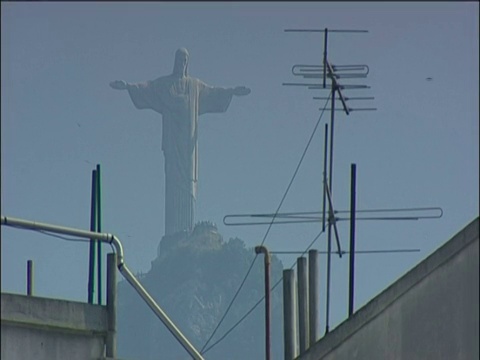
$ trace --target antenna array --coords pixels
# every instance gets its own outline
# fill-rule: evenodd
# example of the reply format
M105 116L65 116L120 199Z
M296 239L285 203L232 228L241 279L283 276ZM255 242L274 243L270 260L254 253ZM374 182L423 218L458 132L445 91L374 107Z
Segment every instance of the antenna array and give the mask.
M340 100L343 112L348 116L352 111L361 111L376 110L376 108L352 108L346 103L353 98L345 96L344 92L350 90L369 89L370 87L366 85L352 84L341 84L340 81L352 79L366 78L369 72L369 65L337 65L332 63L328 57L328 37L329 33L365 33L369 31L363 30L329 30L326 28L323 30L299 29L289 29L284 32L316 32L324 34L324 40L323 65L307 65L297 64L292 67L292 74L307 79L322 79L322 84L310 83L285 83L282 85L291 86L305 86L309 89L316 90L323 90L327 89L331 91L330 98L331 105L330 134L330 138L328 141L328 124L325 125L325 145L323 183L323 209L322 228L325 229L326 215L326 198L328 198L328 221L327 244L327 262L326 317L325 321L326 325L326 334L329 330L330 294L331 264L331 248L332 226L334 230L337 247L337 255L342 258L342 252L337 228L332 196L333 192L333 154L335 109L335 101ZM327 148L327 141L330 145L329 154L329 170L328 175L326 170ZM363 97L356 100L372 99L372 97ZM327 86L327 78L331 83ZM352 219L354 222L355 214Z
M354 257L356 253L363 254L397 253L404 252L416 252L420 249L391 249L355 250L355 220L407 220L436 219L442 217L443 209L436 207L356 210L356 164L351 164L351 189L350 210L335 210L332 193L333 176L334 122L336 112L343 112L347 115L357 111L376 111L375 107L349 107L350 101L361 101L374 100L374 96L351 96L346 94L352 90L358 90L371 89L368 85L362 84L344 83L354 79L367 79L370 70L367 64L342 65L331 62L328 57L328 33L368 33L367 30L325 30L313 29L286 29L285 32L313 33L324 33L324 48L322 64L295 64L291 70L293 76L301 77L309 82L298 82L282 83L287 86L305 87L310 90L330 90L330 96L314 96L313 99L330 101L330 109L325 105L321 112L327 110L331 111L330 125L330 137L328 131L328 124L325 125L323 184L323 198L322 211L278 213L291 183L287 186L287 190L275 214L242 214L226 215L223 220L224 224L229 226L250 225L269 225L267 232L262 242L262 246L272 225L314 222L322 223L322 230L305 251L270 251L271 254L305 254L328 225L327 240L327 251L318 251L310 250L309 252L323 253L327 255L326 314L325 322L326 326L325 333L329 333L331 258L332 226L334 231L337 248L337 253L340 258L345 254L350 254L349 269L349 304L348 313L350 317L353 313L354 273ZM336 222L344 220L350 220L350 251L342 251ZM335 104L337 100L341 102L341 107L336 109ZM237 292L238 293L243 285L245 278ZM327 157L329 168L327 173ZM328 200L328 212L326 208Z

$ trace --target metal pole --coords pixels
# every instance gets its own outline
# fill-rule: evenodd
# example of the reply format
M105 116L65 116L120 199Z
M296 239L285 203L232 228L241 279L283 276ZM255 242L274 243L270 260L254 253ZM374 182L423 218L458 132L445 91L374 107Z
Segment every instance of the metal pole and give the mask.
M264 262L265 284L265 344L266 360L270 360L270 347L271 349L270 340L270 316L271 312L270 307L270 255L267 248L264 246L256 246L255 249L256 254L264 253Z
M329 157L330 155L329 164L329 188L332 195L333 195L333 190L332 186L333 180L333 151L334 129L335 99L335 95L336 89L334 85L332 83L332 88L331 109L332 109L331 114L330 135L330 148Z
M123 256L123 246L117 237L111 234L105 233L99 233L67 227L33 221L26 220L12 217L0 216L0 225L8 226L30 230L41 230L48 232L73 236L89 239L99 240L110 244L114 246L117 255L118 267L119 267L124 263Z
M33 294L34 276L33 271L33 262L32 260L28 260L27 263L27 294L28 296L32 296Z
M283 270L283 285L284 327L284 360L293 360L296 356L296 332L295 309L295 293L294 288L295 284L294 269Z
M101 232L101 187L100 164L97 164L96 169L96 185L97 183L96 192L96 213L97 217L96 230L97 232ZM98 304L101 305L102 303L102 242L97 242L97 259L98 263L97 266L98 288L97 292L98 300Z
M318 251L314 249L310 249L308 253L308 257L309 295L309 327L310 325L309 333L310 337L309 342L311 347L317 341L319 337L318 324L318 315L319 293L318 258Z
M325 129L324 150L324 159L323 180L323 204L322 208L323 212L322 219L322 230L324 233L325 229L325 221L326 213L325 215L326 207L326 192L327 170L327 163L328 141L328 124L325 124Z
M297 281L298 305L299 327L299 350L301 356L309 347L309 327L308 294L308 277L306 257L301 257L297 258Z
M326 328L325 333L328 333L329 329L330 288L331 254L331 235L332 219L330 219L330 215L332 211L331 205L329 203L329 217L328 228L327 251L327 270L326 309ZM332 88L331 109L332 107L331 116L330 141L330 147L329 178L329 188L331 193L333 193L332 189L333 169L333 150L334 128L335 90L334 81L332 84Z
M328 34L328 30L329 29L325 28L324 33L324 50L323 69L323 88L326 88L326 74L327 52L327 46Z
M124 277L158 317L181 344L195 360L204 360L201 355L185 337L175 325L168 317L135 277L128 268L123 259L123 248L121 243L117 237L111 234L105 233L99 233L49 224L30 221L10 217L0 216L0 223L3 225L34 230L42 230L55 233L99 240L109 243L115 247L117 259L117 267Z
M106 287L107 285L106 297L108 317L108 325L106 341L106 358L116 358L117 356L116 345L117 341L116 336L116 330L117 296L117 275L116 277L117 259L115 253L108 253L107 256L107 280Z
M186 338L170 319L144 288L127 267L124 263L123 266L119 266L119 270L126 279L149 306L152 310L179 342L190 355L193 358L197 360L203 360L202 355L195 348Z
M356 205L356 164L351 164L351 190L350 213L350 235L349 274L349 301L348 314L349 318L353 313L354 305L354 269L355 247L355 227Z
M95 249L96 239L90 239L89 256L89 262L88 285L88 303L93 304L95 288ZM91 201L90 227L90 231L95 231L96 227L96 174L96 170L92 170L92 175Z

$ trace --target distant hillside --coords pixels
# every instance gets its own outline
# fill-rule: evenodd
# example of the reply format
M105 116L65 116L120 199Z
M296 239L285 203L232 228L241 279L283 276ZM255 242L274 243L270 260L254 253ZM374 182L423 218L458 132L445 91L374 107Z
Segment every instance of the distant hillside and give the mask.
M225 242L212 223L203 222L196 225L192 234L179 233L161 240L158 254L149 272L137 277L171 319L199 351L210 336L234 295L255 255L253 249L247 249L243 241L237 238ZM118 324L118 343L119 357L127 359L149 360L168 359L189 359L190 357L168 330L127 283L123 280L119 285ZM262 302L231 334L204 355L206 359L264 359L264 302ZM210 343L209 346L222 336L264 295L264 276L263 255L259 255L250 275L227 317ZM283 358L282 294L282 286L280 283L272 293L272 357L278 359ZM271 273L273 285L281 278L283 268L278 258L272 257Z

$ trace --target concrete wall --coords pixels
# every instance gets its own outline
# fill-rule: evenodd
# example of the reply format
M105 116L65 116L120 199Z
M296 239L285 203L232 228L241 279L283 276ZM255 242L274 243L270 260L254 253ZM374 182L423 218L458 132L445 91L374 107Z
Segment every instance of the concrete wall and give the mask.
M358 311L351 317L315 344L299 360L352 360L356 359L383 360L470 360L479 358L479 219L477 218L430 256Z
M106 307L83 303L2 293L1 298L1 360L24 360L28 359L43 360L53 360L60 359L79 360L100 359L104 354L104 347L107 328L107 312Z

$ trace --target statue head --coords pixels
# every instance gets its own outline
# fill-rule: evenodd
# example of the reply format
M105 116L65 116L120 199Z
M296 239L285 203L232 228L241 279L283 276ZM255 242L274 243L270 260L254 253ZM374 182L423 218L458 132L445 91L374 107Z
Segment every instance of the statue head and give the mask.
M173 74L183 76L188 76L188 64L189 54L186 48L180 48L176 51L175 56L175 61L174 65Z

